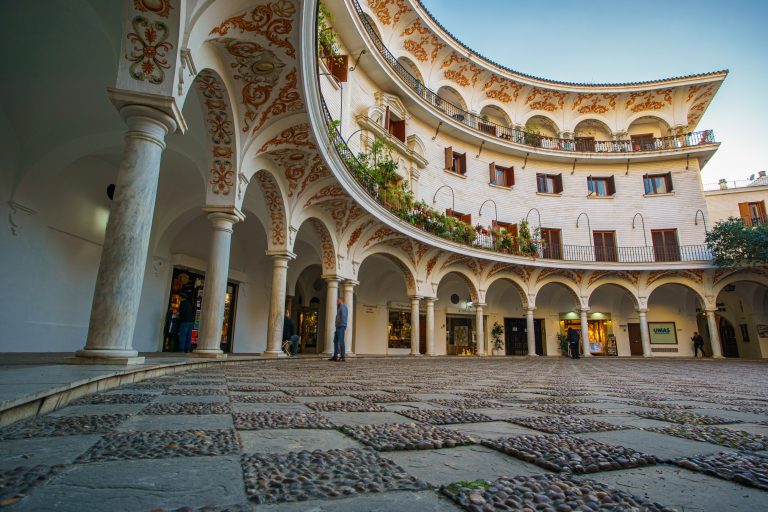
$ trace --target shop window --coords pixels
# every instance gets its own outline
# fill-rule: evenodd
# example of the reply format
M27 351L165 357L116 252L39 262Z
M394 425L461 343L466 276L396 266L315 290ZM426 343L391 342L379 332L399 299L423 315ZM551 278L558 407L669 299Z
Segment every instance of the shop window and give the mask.
M472 226L472 221L471 214L466 214L450 209L446 209L446 216L453 217L466 223Z
M385 116L385 128L393 137L405 143L406 139L405 120L400 118L390 110L390 106L387 106Z
M326 58L326 64L331 75L339 82L348 82L349 55L334 55Z
M559 194L563 192L562 174L555 175L547 174L537 174L537 189L539 193Z
M768 218L766 215L765 201L760 201L758 202L749 202L739 203L739 214L746 226L755 226L763 224L768 224Z
M615 231L594 231L593 236L596 261L617 261L616 238Z
M669 193L673 191L672 179L671 178L671 173L666 173L662 174L647 174L643 176L645 195L652 195Z
M651 230L654 253L655 261L667 262L676 261L680 261L680 253L676 229L664 229L662 230Z
M542 257L548 259L562 259L561 230L559 229L541 228L541 235L543 246Z
M652 133L641 134L631 135L630 138L632 146L632 151L644 151L651 150L655 149L654 141L654 137Z
M515 185L514 174L514 167L504 167L496 164L494 161L489 164L489 175L490 183L498 186L507 187L511 187Z
M407 349L411 347L411 313L407 311L389 311L388 334L388 348L393 349Z
M600 197L609 197L615 195L615 181L613 176L607 177L596 177L588 176L588 185L589 195L594 195Z
M452 147L445 147L445 169L460 175L465 175L467 170L466 159L466 153L460 153L453 151Z

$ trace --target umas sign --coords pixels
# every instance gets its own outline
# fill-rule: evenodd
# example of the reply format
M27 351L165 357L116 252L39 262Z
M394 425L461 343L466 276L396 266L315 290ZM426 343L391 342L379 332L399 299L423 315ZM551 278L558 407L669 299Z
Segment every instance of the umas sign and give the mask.
M649 323L650 338L651 344L677 344L676 330L674 322L656 322L654 323Z

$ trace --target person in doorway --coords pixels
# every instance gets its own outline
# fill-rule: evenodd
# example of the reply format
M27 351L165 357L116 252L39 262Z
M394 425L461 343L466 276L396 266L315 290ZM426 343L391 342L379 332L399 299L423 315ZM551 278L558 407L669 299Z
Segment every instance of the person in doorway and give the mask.
M694 345L694 358L696 358L699 350L701 350L702 358L706 357L704 350L704 341L702 336L698 332L694 332L694 334L691 339Z
M579 334L574 328L569 328L567 334L569 344L571 352L572 359L580 359L579 353L580 343L580 339Z
M186 294L181 294L181 301L179 307L179 352L188 353L191 349L191 337L194 324L195 315L194 310L189 298Z
M298 352L299 336L296 335L294 331L294 326L290 316L290 311L286 309L285 314L283 328L283 344L287 347L290 343L290 351L287 351L289 355L296 355Z
M166 322L164 331L165 333L165 351L174 351L178 350L179 340L179 319L178 312L173 309L173 307L169 307L166 317Z
M346 305L341 298L337 298L337 313L335 321L335 326L336 328L333 341L334 345L334 352L333 357L329 360L336 361L345 361L345 342L344 340L348 317L348 310Z

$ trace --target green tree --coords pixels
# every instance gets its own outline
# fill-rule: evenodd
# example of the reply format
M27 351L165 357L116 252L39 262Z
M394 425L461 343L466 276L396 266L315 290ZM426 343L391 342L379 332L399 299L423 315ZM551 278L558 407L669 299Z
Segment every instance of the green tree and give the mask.
M746 226L741 218L731 217L715 224L712 230L707 233L706 240L708 248L713 253L715 265L722 267L731 267L743 265L751 265L768 264L768 225L762 224L755 226Z

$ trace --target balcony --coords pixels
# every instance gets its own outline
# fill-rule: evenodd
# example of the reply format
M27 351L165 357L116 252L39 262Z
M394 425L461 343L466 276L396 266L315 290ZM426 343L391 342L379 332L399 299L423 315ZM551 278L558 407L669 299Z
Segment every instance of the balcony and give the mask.
M591 140L585 141L548 137L498 124L466 111L441 97L427 87L407 70L390 52L378 36L357 0L352 0L359 19L374 47L390 68L410 90L420 97L435 110L441 112L460 124L484 135L522 146L552 150L559 153L617 154L646 154L654 152L696 147L716 143L714 131L707 130L665 137L621 140Z

